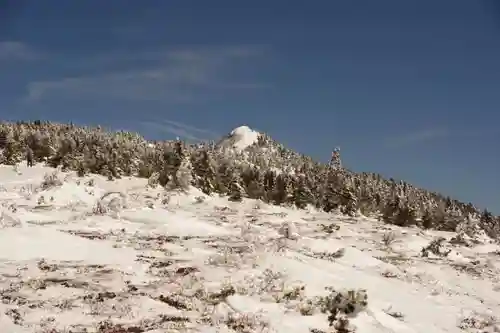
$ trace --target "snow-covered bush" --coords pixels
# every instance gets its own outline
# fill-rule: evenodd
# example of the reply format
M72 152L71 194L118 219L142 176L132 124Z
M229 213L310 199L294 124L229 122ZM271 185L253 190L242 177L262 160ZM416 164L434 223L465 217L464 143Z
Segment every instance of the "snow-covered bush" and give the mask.
M41 185L42 190L46 190L50 188L60 186L62 185L62 181L59 179L59 175L57 170L53 172L53 173L44 175L44 180Z
M355 317L360 312L365 310L368 304L368 297L365 289L355 290L337 291L332 288L326 288L330 293L326 296L319 297L316 301L316 306L318 306L321 312L328 314L328 320L330 325L338 332L351 332L355 329L349 324L349 318Z

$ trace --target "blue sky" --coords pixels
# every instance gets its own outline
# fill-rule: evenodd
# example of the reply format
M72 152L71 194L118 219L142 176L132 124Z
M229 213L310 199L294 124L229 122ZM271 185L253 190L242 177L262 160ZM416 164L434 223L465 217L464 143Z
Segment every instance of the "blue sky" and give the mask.
M333 147L340 146L344 164L355 171L377 172L469 202L500 212L499 146L500 138L500 6L497 1L443 0L316 1L278 0L271 1L187 0L156 1L96 0L80 1L48 0L42 1L0 0L0 116L4 119L45 119L90 124L102 124L114 128L139 131L150 138L215 138L242 124L265 131L291 148L327 162Z

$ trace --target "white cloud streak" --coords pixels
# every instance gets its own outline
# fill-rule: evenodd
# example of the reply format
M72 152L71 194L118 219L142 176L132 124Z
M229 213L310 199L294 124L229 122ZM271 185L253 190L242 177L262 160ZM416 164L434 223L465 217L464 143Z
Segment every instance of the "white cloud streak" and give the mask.
M21 42L13 41L0 41L0 61L13 60L18 60L27 61L39 59L41 57L41 53L37 52L33 49L27 45Z
M56 80L30 82L27 87L27 101L37 101L53 98L101 98L144 101L160 101L170 103L180 103L195 102L201 98L206 97L218 92L230 90L251 90L269 88L269 84L257 82L239 82L226 78L237 68L239 59L248 62L264 53L260 47L239 46L233 47L176 50L172 51L145 52L132 55L119 55L100 58L100 62L113 61L113 56L120 60L135 59L145 60L151 64L149 68L133 69L90 76L69 77Z
M427 143L442 139L453 137L454 138L467 138L474 139L481 138L496 137L499 135L500 131L495 128L483 129L467 128L459 130L459 129L434 128L435 129L424 129L417 131L409 132L403 135L386 140L386 146L392 148L399 148Z
M426 129L418 131L409 132L399 137L391 139L387 141L387 146L394 148L398 148L420 144L431 141L447 137L451 135L451 133L449 130L442 128L437 128L435 129Z
M145 121L141 122L142 126L164 133L168 133L191 141L206 141L214 139L220 136L219 134L207 129L203 129L199 128L183 123L166 119L157 122L149 121Z

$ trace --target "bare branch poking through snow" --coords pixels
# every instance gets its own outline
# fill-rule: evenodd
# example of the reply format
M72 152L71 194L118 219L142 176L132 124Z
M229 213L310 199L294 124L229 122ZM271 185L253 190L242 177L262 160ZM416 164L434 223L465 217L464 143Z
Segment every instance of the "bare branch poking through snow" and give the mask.
M394 232L392 231L388 231L390 232L385 232L382 238L382 241L385 247L389 248L396 239L396 236Z
M63 184L61 180L59 178L59 174L57 170L50 174L46 174L44 177L44 180L41 185L42 190L46 190L51 188L54 187L60 186Z

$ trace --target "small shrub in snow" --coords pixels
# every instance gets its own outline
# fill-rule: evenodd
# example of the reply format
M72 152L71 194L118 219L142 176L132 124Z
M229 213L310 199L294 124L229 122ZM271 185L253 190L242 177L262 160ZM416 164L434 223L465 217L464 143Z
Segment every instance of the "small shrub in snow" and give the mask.
M329 295L319 298L317 302L321 312L329 314L328 318L330 326L334 326L337 330L345 328L347 324L345 321L348 317L354 317L360 312L366 309L368 302L367 291L362 289L358 290L336 291L332 288L326 288L330 291Z
M314 315L316 309L313 300L309 299L306 299L306 300L299 303L297 307L299 313L304 316L310 316Z
M334 232L339 230L340 228L339 226L333 223L332 223L328 225L320 224L320 226L322 231L328 234L330 234L334 233Z
M381 275L387 278L397 278L398 276L398 274L392 271L388 270L381 272Z
M465 233L458 233L458 234L450 239L449 243L455 245L459 245L467 247L469 247L473 246L474 243L471 240Z
M309 329L310 333L327 333L324 331L319 329L313 328L311 328Z
M389 248L396 239L396 236L394 232L392 231L388 231L390 232L385 232L383 236L382 237L382 241L385 247Z
M14 203L12 204L7 208L11 211L11 212L16 213L18 208L17 209L17 205Z
M22 316L17 309L9 309L5 311L5 315L9 317L15 325L22 325L24 321L24 320Z
M269 323L261 316L253 314L244 314L236 312L230 312L227 320L225 323L228 327L228 328L241 333L265 332L265 330L269 328Z
M44 180L41 185L42 190L46 190L55 187L60 186L62 185L62 181L60 180L58 175L58 171L57 170L53 172L54 173L44 175Z
M299 238L300 236L297 229L296 225L292 222L284 222L281 226L279 230L279 232L284 238L289 239L295 240Z
M168 205L170 201L171 197L167 195L168 196L163 197L162 202L161 200L162 205Z
M208 293L207 292L203 299L213 305L216 305L220 303L225 302L227 303L227 299L228 297L236 294L236 290L233 285L227 284L229 285L223 285L220 290L216 292Z
M160 174L159 172L153 172L151 176L148 179L148 183L147 185L152 188L156 188L159 184Z
M45 197L42 195L40 195L37 201L38 206L39 205L41 205L45 204Z
M304 297L305 286L304 285L300 285L298 286L294 286L286 288L285 288L280 292L273 295L273 297L277 303L299 300L303 299Z
M343 257L345 254L345 248L339 248L339 249L333 252L314 252L313 256L316 258L326 260L333 261L336 259Z
M105 215L107 212L108 211L106 207L103 203L103 202L99 200L99 202L98 200L92 210L93 214L98 215Z
M237 180L233 180L230 185L230 190L228 200L234 202L241 202L243 199L243 194L242 194L244 191L243 187L239 184Z
M462 319L458 326L460 329L469 331L474 330L481 332L498 332L500 328L500 324L498 320L493 316L474 313L470 316L466 317Z
M355 328L350 324L349 320L346 315L342 314L340 314L334 321L329 324L335 329L335 332L340 333L348 333L355 332Z
M21 222L19 219L9 215L4 212L2 212L0 216L0 228L19 227L23 224Z
M242 259L240 255L233 253L229 247L225 247L222 252L223 253L218 253L209 257L207 260L207 264L209 265L216 266L237 267L241 265L242 261Z
M199 204L204 202L205 201L205 197L203 196L199 196L195 197L195 203Z
M446 245L443 243L447 240L443 237L439 237L431 241L429 245L423 248L422 247L421 253L422 257L428 257L429 253L429 252L437 256L442 257L446 257L451 251L451 249L447 249L444 245Z
M260 293L267 292L280 291L284 291L284 280L285 276L283 273L274 271L270 269L265 269L262 275L259 279L259 284L258 288Z

